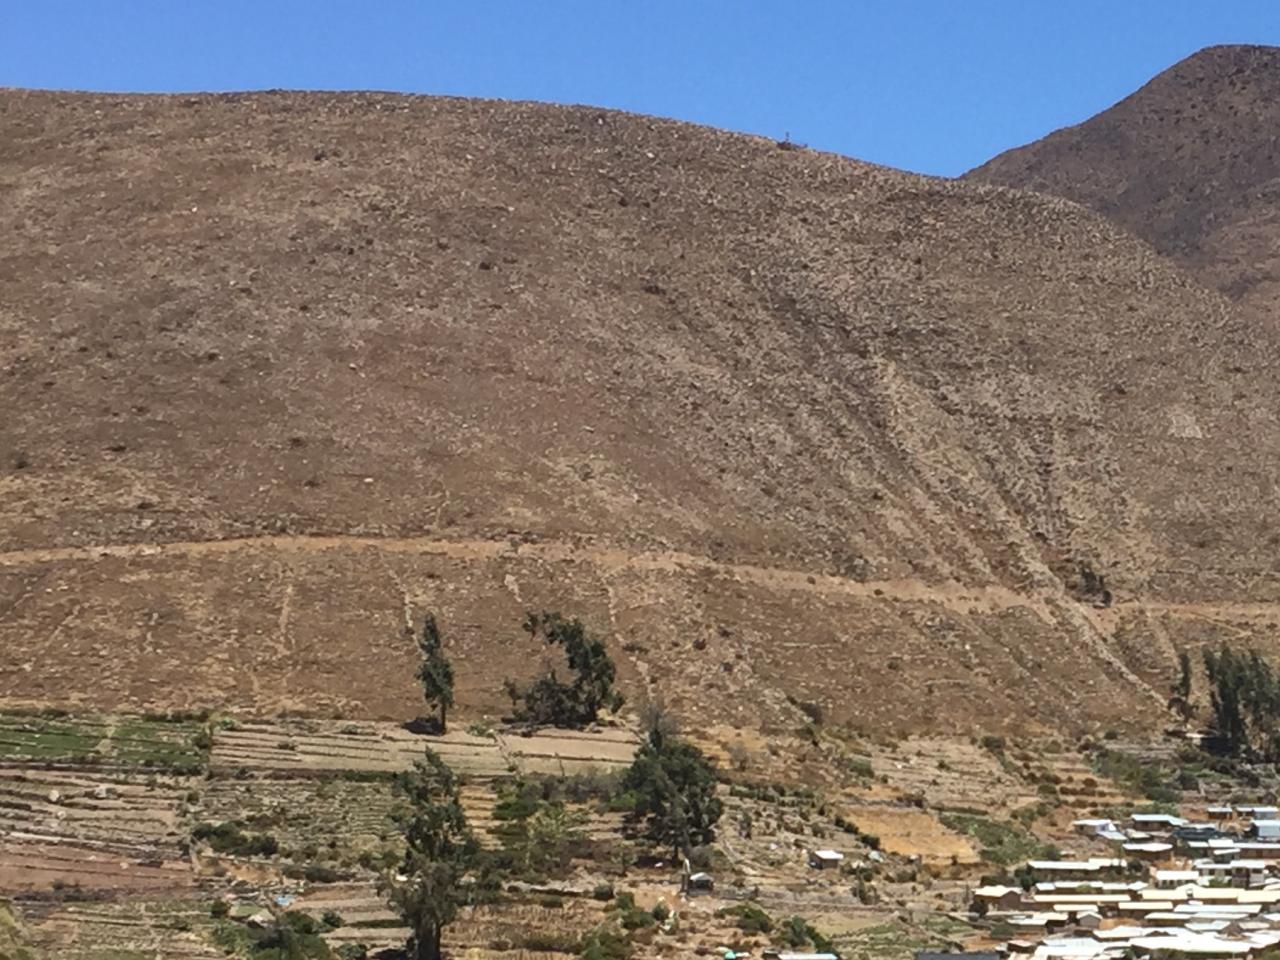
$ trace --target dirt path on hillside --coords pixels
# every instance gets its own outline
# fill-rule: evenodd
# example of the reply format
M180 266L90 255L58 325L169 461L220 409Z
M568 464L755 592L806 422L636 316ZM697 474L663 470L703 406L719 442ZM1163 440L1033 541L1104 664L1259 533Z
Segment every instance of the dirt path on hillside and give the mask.
M90 562L109 558L142 559L170 557L200 557L254 549L275 551L284 554L315 554L335 550L372 550L392 554L421 554L467 561L492 561L504 559L534 559L550 563L589 561L607 575L626 570L659 573L703 572L769 588L826 596L844 596L938 604L959 613L990 612L1027 608L1049 624L1057 622L1048 601L1061 598L1021 593L999 585L970 585L953 581L933 582L911 579L865 581L786 568L717 561L705 556L679 551L639 551L551 542L519 543L486 539L439 539L427 537L402 537L270 535L216 540L115 544L24 549L0 553L0 567L22 567L65 562ZM1260 602L1224 603L1188 603L1130 599L1106 610L1086 609L1086 617L1104 634L1126 610L1217 620L1280 620L1280 603Z
M90 562L109 558L142 559L170 557L199 557L255 549L273 550L283 554L308 554L336 550L375 550L385 553L433 555L468 561L489 561L505 559L534 559L550 563L590 561L606 575L626 570L672 574L698 571L776 589L823 595L837 595L940 604L960 613L993 612L1016 608L1030 609L1047 622L1053 621L1044 600L997 585L974 586L953 582L930 583L914 579L865 581L785 568L722 562L704 556L678 551L632 552L616 548L583 546L551 542L520 544L494 540L339 536L264 536L218 540L39 548L0 553L0 568L68 562Z

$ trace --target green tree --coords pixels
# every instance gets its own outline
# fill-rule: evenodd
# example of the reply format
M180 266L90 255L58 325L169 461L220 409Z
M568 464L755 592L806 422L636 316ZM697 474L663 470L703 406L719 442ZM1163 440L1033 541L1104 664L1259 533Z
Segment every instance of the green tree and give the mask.
M1255 651L1240 652L1224 645L1218 650L1204 650L1204 662L1210 687L1210 703L1215 731L1222 749L1231 755L1256 757L1269 761L1280 759L1280 682L1270 664Z
M406 849L400 868L383 876L379 888L412 931L408 946L413 960L440 960L442 932L456 917L461 907L475 898L477 889L475 874L480 864L480 848L468 825L460 800L458 781L450 769L434 751L427 749L423 760L416 762L411 770L398 774L393 787L403 803L393 815L404 836Z
M1177 711L1184 723L1189 722L1194 712L1191 701L1193 678L1190 654L1185 649L1178 654L1179 674L1171 689L1171 697L1168 705Z
M833 950L831 942L814 928L808 921L799 916L791 916L782 921L778 926L774 939L783 946L791 948L802 948L812 946L816 951L825 952Z
M657 842L670 845L676 855L687 854L691 847L711 842L715 836L714 828L723 811L723 804L716 795L717 781L714 767L697 747L679 738L664 720L650 723L646 740L637 751L632 764L622 779L622 790L635 798L634 815L646 820L650 838Z
M563 649L574 678L569 683L561 682L553 668L522 693L509 683L506 688L513 701L522 700L523 704L518 717L536 723L578 727L593 723L602 707L616 713L625 700L613 686L616 676L616 669L603 641L589 632L579 619L567 620L556 612L530 613L526 615L522 628L533 637Z
M256 935L252 953L255 960L331 960L333 953L320 935L322 929L311 917L304 913L271 908L272 924Z
M428 614L425 619L421 636L417 642L423 659L416 674L422 686L424 698L428 706L438 708L440 733L446 732L447 712L454 704L454 674L452 666L444 654L439 629L433 614Z

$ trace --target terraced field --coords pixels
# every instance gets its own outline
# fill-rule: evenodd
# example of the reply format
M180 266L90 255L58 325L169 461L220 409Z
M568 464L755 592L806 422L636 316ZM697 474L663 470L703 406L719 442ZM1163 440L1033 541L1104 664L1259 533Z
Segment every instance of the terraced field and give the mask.
M225 960L227 954L210 943L211 920L207 903L196 900L166 899L162 900L65 903L44 909L28 910L28 922L35 935L33 945L44 950L51 957L83 958L87 960L150 960L157 957L167 960Z
M39 947L71 960L170 957L198 960L225 955L207 904L234 891L238 912L253 911L277 895L303 896L298 905L318 916L333 908L346 922L326 935L334 944L402 945L406 934L375 891L376 872L397 847L392 778L431 747L463 778L463 804L484 845L498 847L494 809L500 787L518 774L565 776L620 769L631 760L637 741L628 731L514 733L454 730L445 736L424 736L392 724L307 721L208 722L190 718L84 717L26 714L0 716L0 896L14 898ZM468 956L539 956L527 946L530 919L564 924L569 940L601 913L599 903L532 896L528 900L464 920L450 934ZM227 825L256 842L271 841L247 854L192 839L193 830ZM623 818L587 806L582 830L590 840L618 837Z
M180 773L196 772L205 766L207 748L205 724L198 720L143 718L66 717L59 714L0 714L0 762L23 761L41 761L54 764L87 763L105 767L141 768Z
M0 717L0 897L12 897L39 946L66 960L209 960L244 935L243 920L281 897L317 919L333 912L343 921L324 935L333 946L396 947L408 933L376 892L377 873L398 854L393 778L431 747L462 777L462 804L483 845L497 850L510 835L496 811L500 797L520 776L558 778L567 796L592 797L632 759L637 739L621 727L580 732L470 729L429 737L394 724L290 719L248 721L24 715ZM850 956L898 955L913 945L939 945L947 939L908 917L961 908L972 873L987 868L987 849L1040 843L1011 813L1038 801L1040 784L1056 777L1065 799L1089 778L1083 758L1054 751L987 748L961 739L913 738L891 748L785 736L777 742L753 741L747 764L734 768L736 752L720 746L722 766L742 772L720 788L726 808L709 866L717 878L716 905L756 901L774 916L820 916L844 934ZM666 856L640 867L622 816L594 801L573 803L594 853L574 861L552 889L516 885L500 907L476 908L449 930L454 955L487 960L562 960L607 908L590 895L604 877L682 911L680 950L712 949L723 942L747 942L710 901L676 899L676 871ZM828 846L847 854L844 870L818 872L807 867L805 850ZM207 907L216 898L231 903L232 919L214 920ZM1089 798L1103 802L1115 786L1097 785Z
M407 768L429 744L454 771L465 778L490 779L517 773L569 775L595 769L619 768L629 764L637 746L636 736L627 730L609 729L593 732L539 730L526 735L499 732L481 735L453 729L445 736L422 736L395 724L297 720L247 723L219 733L213 748L212 763L215 774L270 771L301 775L346 771L390 773Z
M922 798L928 806L939 809L1015 809L1035 800L1034 790L1017 774L1005 769L992 753L978 745L954 738L932 737L912 737L890 747L876 746L869 751L871 767L875 774L882 776L893 789L903 794Z
M184 889L194 881L184 855L185 828L183 824L185 802L205 761L204 726L196 721L167 722L162 720L0 716L0 892L31 892L66 886L78 891Z

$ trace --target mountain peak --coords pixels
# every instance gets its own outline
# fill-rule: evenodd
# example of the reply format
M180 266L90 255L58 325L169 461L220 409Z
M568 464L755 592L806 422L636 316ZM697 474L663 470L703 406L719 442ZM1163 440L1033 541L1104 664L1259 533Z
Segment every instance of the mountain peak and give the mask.
M1075 126L1059 130L1034 143L1008 151L965 175L966 179L1030 189L1065 197L1106 215L1173 258L1207 284L1261 309L1280 303L1280 197L1280 47L1227 45L1206 48L1175 64L1111 108Z

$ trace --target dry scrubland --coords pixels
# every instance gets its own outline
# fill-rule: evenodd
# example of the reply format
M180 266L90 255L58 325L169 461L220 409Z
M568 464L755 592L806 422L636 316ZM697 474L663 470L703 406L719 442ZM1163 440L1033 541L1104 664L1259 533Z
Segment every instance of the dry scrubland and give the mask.
M1277 598L1265 518L1274 515L1278 401L1272 335L1112 223L1063 200L974 184L933 180L716 130L591 109L363 94L131 97L0 92L0 267L0 644L0 694L7 702L141 710L194 704L348 717L404 717L414 704L403 625L431 608L450 629L468 706L493 711L499 682L536 656L511 627L525 607L569 609L615 636L629 693L657 684L685 717L786 729L798 719L786 697L815 703L863 732L1152 726L1177 650L1228 637L1270 642Z

